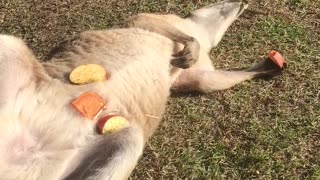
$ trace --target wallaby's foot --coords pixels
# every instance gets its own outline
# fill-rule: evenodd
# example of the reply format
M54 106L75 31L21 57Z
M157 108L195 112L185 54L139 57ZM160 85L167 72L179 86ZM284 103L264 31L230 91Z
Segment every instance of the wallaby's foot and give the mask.
M280 68L275 64L271 61L267 59L265 59L253 67L247 70L247 72L254 72L256 73L255 77L270 77L278 75L282 73L283 69Z
M185 69L189 68L198 61L199 56L200 46L199 42L195 39L194 38L190 38L190 40L185 42L185 46L184 49L177 53L173 55L173 60L172 58L171 63L173 66Z

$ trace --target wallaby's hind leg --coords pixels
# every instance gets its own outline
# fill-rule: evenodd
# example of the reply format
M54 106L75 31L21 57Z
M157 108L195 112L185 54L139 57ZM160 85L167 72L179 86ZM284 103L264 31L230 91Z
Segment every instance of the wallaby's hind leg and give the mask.
M184 70L176 80L173 85L173 89L178 92L197 91L205 93L210 93L208 92L223 90L228 89L244 81L252 79L258 77L268 75L273 75L280 71L279 69L271 64L266 60L265 60L255 66L254 67L244 71L233 71L213 70L209 70L202 68L193 68Z
M252 79L260 74L256 72L238 71L212 71L196 69L189 69L191 70L183 71L175 82L173 86L173 90L180 92L197 91L205 93L210 93L208 92L223 90L228 89L244 81Z
M116 180L120 180L127 179L136 165L139 159L142 154L143 148L143 137L142 132L139 128L131 127L103 137L97 137L94 142L88 149L83 150L79 156L83 156L81 158L77 157L73 160L73 165L71 169L67 170L71 172L65 172L63 180L95 179Z

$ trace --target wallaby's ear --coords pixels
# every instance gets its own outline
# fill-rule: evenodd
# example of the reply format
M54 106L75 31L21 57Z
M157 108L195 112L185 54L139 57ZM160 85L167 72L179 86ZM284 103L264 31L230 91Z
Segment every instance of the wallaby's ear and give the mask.
M4 35L0 35L0 107L6 103L11 102L15 99L18 92L29 85L31 81L35 80L36 74L34 70L37 66L34 55L21 39L12 36Z
M246 1L236 0L224 0L226 1L219 2L195 11L191 13L190 17L189 18L193 21L202 26L207 30L209 38L213 47L218 45L218 44L221 40L224 34L232 23L239 17L248 6L247 2Z

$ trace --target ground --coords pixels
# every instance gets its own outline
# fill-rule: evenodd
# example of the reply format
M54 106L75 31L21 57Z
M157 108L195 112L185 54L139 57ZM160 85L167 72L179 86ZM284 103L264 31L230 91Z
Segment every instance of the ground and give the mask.
M217 68L229 69L250 67L264 58L270 49L276 49L282 52L288 62L288 68L283 75L269 80L261 79L243 83L227 91L215 92L208 95L190 95L170 98L165 118L156 134L149 143L142 158L131 179L320 179L320 173L320 14L320 1L314 0L250 0L250 7L229 30L220 45L212 51L213 62ZM45 60L49 50L63 39L81 31L91 29L103 29L120 25L123 19L138 12L174 13L182 15L187 15L189 11L213 2L208 0L195 0L191 1L177 0L131 0L125 1L109 0L72 0L0 0L0 33L7 33L22 37L35 52L40 60Z

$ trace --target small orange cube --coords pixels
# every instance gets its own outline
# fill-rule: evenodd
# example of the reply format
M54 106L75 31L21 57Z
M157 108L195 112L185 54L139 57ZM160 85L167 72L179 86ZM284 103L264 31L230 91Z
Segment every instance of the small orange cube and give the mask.
M93 119L102 111L106 104L106 101L101 97L95 93L90 92L86 92L82 94L79 97L71 103L73 107L85 117L91 119Z
M268 55L268 58L275 64L280 68L282 69L286 68L286 62L283 56L278 52L274 50L271 50Z

